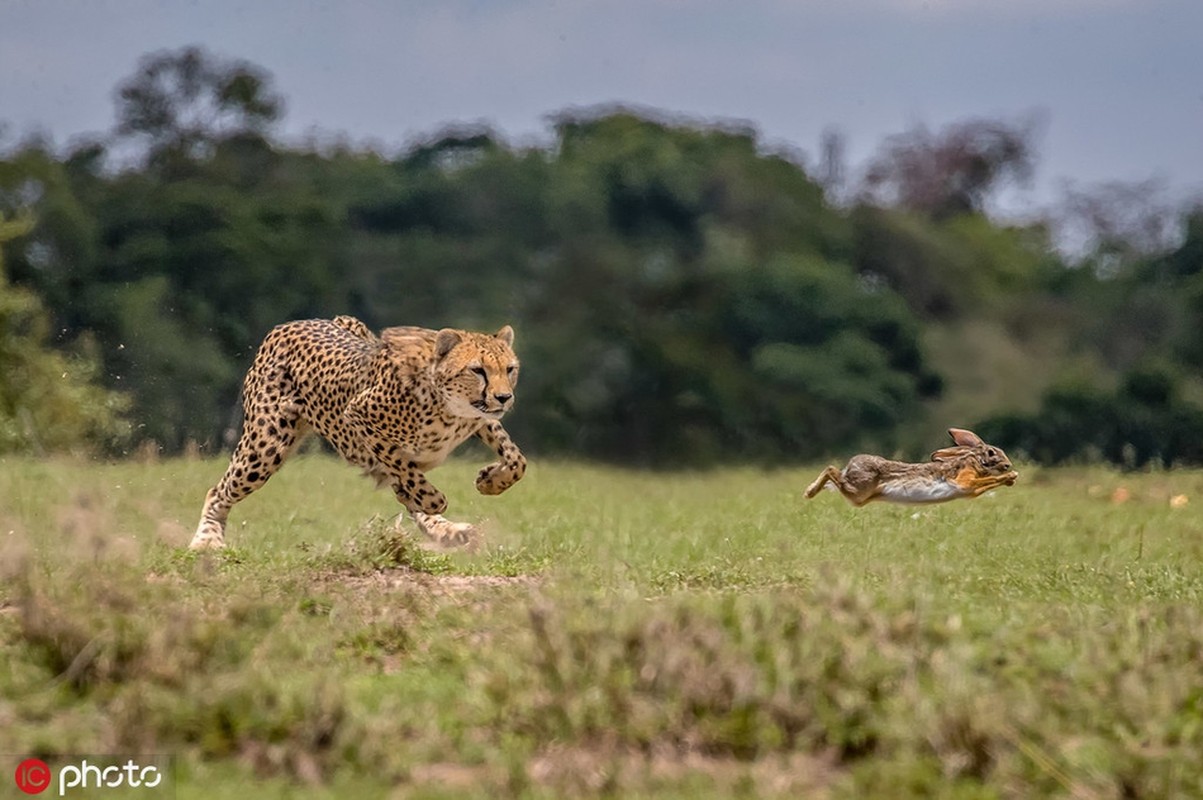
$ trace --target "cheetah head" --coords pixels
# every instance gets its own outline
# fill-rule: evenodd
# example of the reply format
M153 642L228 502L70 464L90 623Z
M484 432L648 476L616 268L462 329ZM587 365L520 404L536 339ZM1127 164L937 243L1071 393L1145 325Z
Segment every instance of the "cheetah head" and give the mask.
M443 394L446 407L454 416L498 420L513 406L514 388L518 380L519 362L512 348L514 337L513 329L507 325L493 335L450 329L439 330L435 342L435 381Z

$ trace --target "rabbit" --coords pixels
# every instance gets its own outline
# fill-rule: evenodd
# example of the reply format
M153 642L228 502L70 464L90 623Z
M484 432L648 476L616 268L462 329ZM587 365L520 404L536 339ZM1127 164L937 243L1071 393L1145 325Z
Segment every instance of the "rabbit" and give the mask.
M956 445L937 450L931 454L931 461L926 463L909 463L891 460L875 455L862 454L852 457L841 472L833 466L827 467L805 491L805 498L812 498L830 481L854 505L859 507L874 500L913 504L942 502L963 497L976 497L995 488L1013 485L1018 477L1005 453L999 448L984 442L974 432L950 427L949 433Z

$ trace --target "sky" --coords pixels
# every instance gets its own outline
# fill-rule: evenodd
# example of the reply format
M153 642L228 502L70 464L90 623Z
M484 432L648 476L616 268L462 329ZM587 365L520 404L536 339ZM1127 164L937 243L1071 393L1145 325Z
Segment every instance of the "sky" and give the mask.
M564 109L614 103L648 107L701 120L738 120L754 124L768 145L815 155L824 129L842 131L853 167L865 163L885 137L922 124L932 129L971 118L1039 119L1037 182L1013 198L1017 210L1054 202L1068 180L1081 189L1108 181L1159 180L1173 197L1203 196L1203 0L431 0L0 0L0 118L9 144L32 131L47 133L60 145L81 134L107 132L114 123L113 87L133 73L142 54L198 43L219 57L245 59L267 70L286 101L285 137L346 135L351 141L392 152L451 123L487 123L518 144L548 136L548 117Z

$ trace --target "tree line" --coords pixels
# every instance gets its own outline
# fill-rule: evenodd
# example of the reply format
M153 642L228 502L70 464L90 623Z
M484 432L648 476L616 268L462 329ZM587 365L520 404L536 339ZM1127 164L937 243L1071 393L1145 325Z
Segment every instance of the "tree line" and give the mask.
M194 442L213 449L228 445L238 424L240 380L266 330L285 320L350 312L376 328L398 324L492 329L513 323L524 368L518 408L507 423L527 450L647 464L798 460L857 449L916 454L948 425L977 425L998 444L1050 462L1096 457L1124 463L1202 463L1203 208L1175 209L1168 224L1179 236L1149 236L1146 195L1081 194L1076 220L1086 225L1087 245L1072 258L1054 248L1052 220L1007 224L988 215L987 203L1004 185L1030 177L1036 160L1030 124L972 119L935 132L919 128L887 140L852 187L833 137L817 166L767 145L751 127L610 108L565 112L553 119L547 143L517 146L485 127L448 127L391 155L337 141L283 143L275 133L284 103L260 67L189 48L149 55L117 91L117 122L110 133L63 148L32 138L0 153L0 248L0 452L84 446L121 454L147 441L172 453Z

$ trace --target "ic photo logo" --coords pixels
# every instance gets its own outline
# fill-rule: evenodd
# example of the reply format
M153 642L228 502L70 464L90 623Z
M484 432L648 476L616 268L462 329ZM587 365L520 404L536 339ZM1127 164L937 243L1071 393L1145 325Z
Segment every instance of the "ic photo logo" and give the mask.
M45 790L51 782L52 778L51 770L45 762L35 758L27 758L16 767L15 780L19 789L27 794L38 794Z
M50 789L50 797L85 796L92 797L103 796L104 790L121 790L124 797L133 792L151 797L163 796L162 790L169 789L171 772L169 760L163 757L141 757L91 756L75 758L67 757L52 766L42 759L30 757L19 760L14 773L15 784L20 791L28 795L38 795Z

